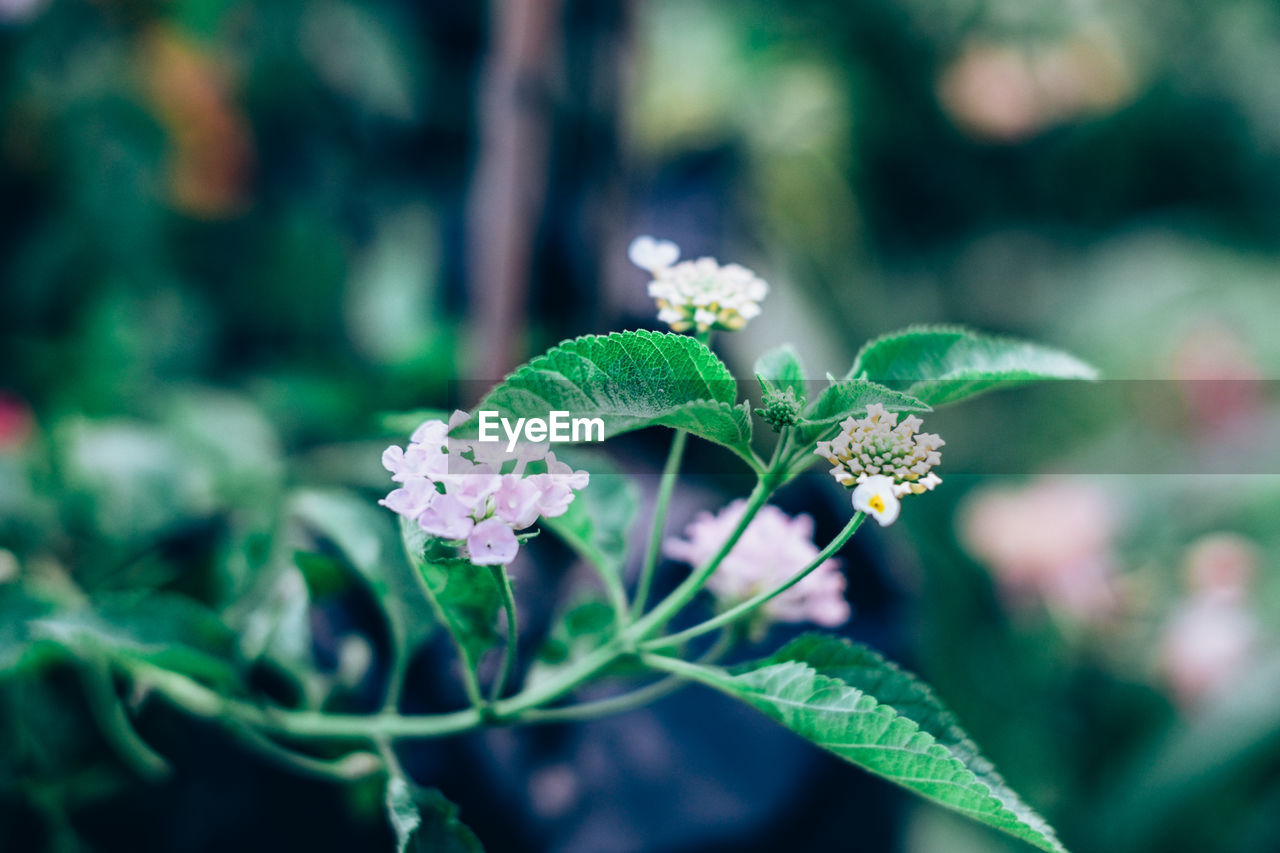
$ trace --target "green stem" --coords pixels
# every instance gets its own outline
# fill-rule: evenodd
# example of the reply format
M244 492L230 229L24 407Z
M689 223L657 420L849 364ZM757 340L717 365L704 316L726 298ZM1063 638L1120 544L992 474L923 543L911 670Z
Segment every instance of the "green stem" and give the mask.
M390 738L383 736L374 736L373 742L381 758L388 777L398 777L407 778L402 766L395 752L394 746Z
M677 676L669 676L649 685L615 696L552 709L530 709L518 717L520 723L546 723L585 720L626 712L648 705L680 689L684 684L684 679ZM699 659L699 663L710 663L719 659L733 644L737 633L730 631L722 634L711 648Z
M517 654L517 629L516 606L508 573L502 565L491 566L491 571L495 582L499 587L506 616L506 625L507 633L501 669L491 688L490 701L497 700L502 694L514 666Z
M669 595L640 620L634 623L626 634L629 639L642 640L661 628L673 616L695 597L739 540L742 534L771 495L772 489L768 476L759 478L749 497L744 511L736 526L717 552L708 562L689 576Z
M638 617L644 612L660 556L668 507L676 482L688 436L685 430L676 430L663 471L656 498L650 535L631 610L632 618Z
M717 686L708 679L700 664L690 662L660 654L648 653L641 653L639 657L644 664L656 670L668 672L675 676Z
M283 768L317 778L343 782L359 780L377 772L383 763L378 756L368 752L354 752L332 761L320 759L291 750L245 724L233 724L231 728L235 736L260 754Z
M383 704L383 709L392 712L397 710L399 701L407 671L409 660L409 656L398 638L393 637L392 641L395 645Z
M865 520L865 513L857 512L840 532L810 563L779 586L750 598L714 617L682 631L644 643L641 647L646 650L676 646L703 634L729 625L749 615L759 607L797 584L843 547Z
M134 728L112 682L112 674L109 664L104 661L95 659L86 662L81 671L90 709L106 737L117 750L121 757L145 779L153 781L167 776L170 771L169 763L151 747Z
M228 698L181 674L135 660L126 664L136 681L145 689L154 689L168 701L193 715L221 722L231 721L290 736L346 738L367 740L380 735L390 737L434 737L454 734L480 727L485 718L474 708L445 714L407 717L387 712L368 715L338 715L308 710L297 711L265 708L240 700Z

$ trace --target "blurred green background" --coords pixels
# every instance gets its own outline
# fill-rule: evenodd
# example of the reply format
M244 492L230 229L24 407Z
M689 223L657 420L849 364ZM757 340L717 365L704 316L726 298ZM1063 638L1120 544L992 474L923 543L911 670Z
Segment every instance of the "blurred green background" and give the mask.
M55 600L126 611L129 635L226 649L278 701L361 710L384 650L370 603L345 579L301 572L289 555L326 537L308 523L324 490L385 491L377 454L390 438L379 412L472 404L483 385L564 336L656 325L643 274L626 263L626 243L641 232L754 268L772 287L763 318L720 344L739 377L764 348L793 340L816 375L843 372L865 338L915 322L961 323L1063 346L1097 365L1109 381L1090 391L1006 390L931 423L965 463L893 530L868 532L848 560L855 635L879 644L929 678L1014 786L1053 822L1072 851L1280 851L1280 656L1276 656L1280 490L1273 456L1280 311L1280 6L1266 0L1054 2L1039 0L820 0L404 2L157 0L0 0L0 847L6 850L347 849L390 845L374 786L337 787L270 770L215 731L137 698L140 730L172 764L171 776L122 760L103 721L102 680L25 640L23 625ZM413 768L446 790L491 850L633 850L825 848L960 853L1017 846L865 780L867 798L811 797L816 778L838 787L858 771L815 764L774 789L731 790L662 837L660 797L591 801L564 735L545 735L514 757L501 738L421 749ZM838 527L846 498L817 474L791 487L784 504ZM550 549L520 584L535 615L573 586ZM661 435L627 443L622 461L641 474L661 468ZM424 660L412 710L438 710L452 698ZM730 497L736 485L701 479L684 509ZM501 808L522 817L500 821L484 805L505 762ZM173 608L131 612L129 596L160 591ZM674 708L664 743L697 734Z

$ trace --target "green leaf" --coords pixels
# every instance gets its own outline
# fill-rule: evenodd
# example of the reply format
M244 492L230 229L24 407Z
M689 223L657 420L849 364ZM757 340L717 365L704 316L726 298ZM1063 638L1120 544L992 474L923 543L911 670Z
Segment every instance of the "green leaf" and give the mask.
M451 547L426 533L415 521L401 518L401 529L405 551L425 582L425 592L436 612L436 616L446 625L455 641L467 667L474 673L483 654L498 642L497 621L502 605L502 594L492 572L484 567L478 567L454 555Z
M847 377L903 384L906 392L933 406L954 402L997 387L1048 379L1094 379L1098 375L1093 368L1065 352L1031 343L989 336L954 327L912 327L868 342L859 353Z
M551 678L578 659L598 648L612 636L615 615L611 606L603 600L592 598L583 598L573 603L555 620L526 677L525 684L526 689Z
M792 390L799 402L803 403L807 398L805 386L805 372L798 355L790 345L785 344L767 352L756 361L753 370L761 384L764 391L781 391Z
M409 564L389 513L352 494L326 491L305 491L297 494L290 504L290 518L312 542L312 546L329 546L340 554L345 562L368 587L386 615L391 634L399 647L412 650L428 637L435 620Z
M606 336L586 336L564 342L514 371L482 400L476 409L496 411L506 418L546 418L551 410L568 411L572 417L601 418L607 437L655 425L682 429L731 449L750 460L751 421L747 404L737 405L737 384L726 366L703 344L689 336L640 330L612 333ZM465 429L475 430L474 420Z
M805 635L772 656L728 670L680 662L671 668L744 701L816 745L943 806L1026 841L1049 853L1065 853L1053 830L1008 787L927 686L871 651L827 635Z
M458 819L456 806L450 802L437 790L417 787L398 774L389 779L386 790L385 803L390 823L395 834L397 853L483 853L483 847L472 831Z
M0 584L0 677L26 668L37 656L34 649L35 641L31 629L32 623L54 612L57 606L52 599L36 596L16 582Z
M588 455L580 453L564 454L556 452L576 468L584 468L591 473L587 487L577 492L565 513L554 518L543 518L539 523L561 538L583 558L621 582L623 569L629 552L629 538L639 506L639 493L632 479L618 470L597 454Z
M798 443L811 444L835 431L837 425L846 419L864 414L867 406L873 404L882 404L888 411L901 412L926 412L931 408L928 404L912 396L864 379L834 381L803 412L804 420L797 429Z
M96 657L104 654L110 657L144 661L166 669L223 685L235 682L235 635L215 613L192 599L168 593L110 595L55 612L29 623L32 637L51 641L78 655Z

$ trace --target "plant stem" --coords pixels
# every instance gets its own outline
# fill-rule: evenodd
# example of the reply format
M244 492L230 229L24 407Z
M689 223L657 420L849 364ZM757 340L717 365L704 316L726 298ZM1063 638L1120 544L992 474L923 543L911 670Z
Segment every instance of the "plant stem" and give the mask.
M668 506L676 483L688 435L685 430L676 430L664 468L655 501L650 537L631 609L632 618L639 617L644 611L660 556Z
M86 662L80 669L90 710L106 737L117 750L122 758L145 779L155 781L168 775L170 771L169 763L147 743L133 726L113 683L110 666L106 661L95 658Z
M697 594L736 544L755 516L767 501L772 491L767 476L758 479L749 497L743 513L736 526L717 552L709 561L684 580L671 594L631 627L627 633L629 639L642 640L659 629Z
M646 686L611 697L557 708L545 709L532 709L521 714L518 719L521 723L545 723L586 720L629 711L645 706L674 692L684 685L684 679L677 676L669 676ZM731 630L722 634L708 651L699 658L699 663L710 663L719 659L732 645L737 634Z
M139 661L130 661L124 664L141 686L155 690L171 703L196 716L222 722L243 723L262 730L300 737L311 736L368 740L379 735L391 737L431 737L453 734L479 727L484 719L479 710L473 708L445 714L408 717L386 712L367 715L338 715L308 710L297 711L265 708L244 701L226 697L184 675Z
M234 723L231 728L235 736L275 763L288 769L318 778L344 782L358 780L378 772L382 763L379 757L369 752L352 752L339 759L330 761L303 754L285 747L248 725Z
M714 617L680 632L643 643L641 648L648 650L678 645L703 634L731 624L749 615L760 606L794 586L806 577L839 550L852 536L865 520L865 513L857 512L840 532L810 563L779 586L750 598Z
M491 566L493 578L499 587L502 598L502 605L506 614L506 625L507 633L501 669L491 688L490 702L500 698L514 666L517 653L517 630L516 607L509 576L503 565Z
M641 661L648 666L656 670L668 672L675 676L711 684L715 686L714 682L709 682L699 664L664 655L646 652L640 654Z

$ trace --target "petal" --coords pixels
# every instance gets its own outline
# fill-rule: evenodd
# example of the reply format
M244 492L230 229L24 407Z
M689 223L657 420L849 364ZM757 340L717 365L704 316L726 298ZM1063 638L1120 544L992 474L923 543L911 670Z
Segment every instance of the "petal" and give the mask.
M498 518L490 518L475 525L467 539L467 546L471 562L475 565L501 565L510 563L518 553L519 543L513 530Z

